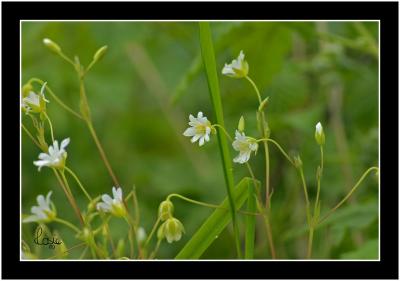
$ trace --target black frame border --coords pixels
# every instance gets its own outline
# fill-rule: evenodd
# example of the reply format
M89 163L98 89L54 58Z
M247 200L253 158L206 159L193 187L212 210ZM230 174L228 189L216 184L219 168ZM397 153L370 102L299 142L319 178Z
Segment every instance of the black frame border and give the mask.
M2 201L2 256L3 278L87 278L91 279L120 278L162 279L166 278L187 279L214 278L246 279L317 278L398 279L398 100L398 13L399 7L397 2L232 2L55 2L2 2L2 109L2 150L3 154ZM380 55L381 139L381 238L381 261L249 261L165 261L125 262L89 261L81 262L73 261L29 262L19 261L20 250L19 231L19 188L20 150L19 146L20 128L19 120L20 110L19 96L20 88L20 20L40 20L43 19L64 20L139 19L177 20L181 19L194 20L228 20L232 19L265 20L359 20L363 19L380 20Z

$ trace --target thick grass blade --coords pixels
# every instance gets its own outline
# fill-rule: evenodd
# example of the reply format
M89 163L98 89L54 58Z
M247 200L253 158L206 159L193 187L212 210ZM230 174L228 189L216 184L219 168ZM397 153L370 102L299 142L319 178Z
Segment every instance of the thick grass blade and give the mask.
M231 220L231 216L229 211L229 202L228 198L226 198L220 205L222 209L216 209L208 218L174 259L198 259L206 250L227 226ZM246 177L241 180L234 189L234 199L237 210L244 204L249 194L248 190L249 186L253 187L253 183L252 179ZM245 215L249 217L256 217L252 215Z
M212 102L216 117L217 123L224 127L223 109L220 95L218 79L214 52L210 27L208 22L199 22L200 34L200 40L202 57L206 71L209 88ZM230 156L227 139L223 131L217 127L218 133L219 146L221 154L225 179L227 188L227 193L230 205L233 227L234 225L234 231L237 254L240 259L241 256L241 250L239 229L235 215L235 205L232 196L234 185L234 180L232 170L232 160Z

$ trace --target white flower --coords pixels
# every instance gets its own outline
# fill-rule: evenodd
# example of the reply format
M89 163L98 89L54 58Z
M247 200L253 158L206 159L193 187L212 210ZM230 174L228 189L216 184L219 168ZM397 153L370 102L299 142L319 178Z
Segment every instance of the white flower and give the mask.
M23 97L22 102L22 106L23 110L27 113L31 112L38 113L46 110L45 102L49 103L49 101L45 98L44 93L45 88L47 83L44 83L41 89L40 94L36 94L35 92L31 91L26 95L28 96Z
M320 145L323 145L325 142L325 137L324 133L323 128L320 122L318 122L316 126L315 135L316 142Z
M199 146L202 146L205 142L210 140L209 136L212 130L212 128L211 124L208 120L207 117L203 117L203 113L202 112L198 112L197 118L190 114L189 117L190 122L188 123L191 127L187 128L183 134L183 135L188 137L192 137L191 142L193 143L199 140Z
M39 155L39 159L41 160L34 161L34 165L39 166L38 170L40 171L40 169L44 166L45 166L62 169L63 168L65 164L65 160L67 156L67 152L65 150L66 146L69 144L70 140L69 138L65 138L61 143L60 149L57 140L55 140L52 146L49 146L48 153L40 153Z
M112 188L113 198L107 194L103 194L102 197L103 202L100 202L96 204L97 210L105 212L109 212L118 217L124 217L126 214L126 210L123 202L122 191L122 190L119 186L118 188L114 187Z
M32 222L48 222L52 220L56 217L56 210L53 208L51 208L52 203L50 199L50 197L52 193L52 191L51 191L47 194L46 198L42 195L37 196L37 200L38 206L32 206L31 211L32 215L24 219L23 218L23 223Z
M256 152L258 148L258 145L255 139L248 137L246 137L244 133L240 133L237 129L235 135L235 139L232 144L233 148L237 151L239 151L239 155L235 158L232 160L236 163L238 163L242 164L248 161L250 157L251 152L254 151Z
M222 74L230 77L237 78L242 78L246 76L247 76L249 68L247 61L244 60L245 55L244 55L243 51L240 51L238 58L232 61L230 65L226 64L222 70Z

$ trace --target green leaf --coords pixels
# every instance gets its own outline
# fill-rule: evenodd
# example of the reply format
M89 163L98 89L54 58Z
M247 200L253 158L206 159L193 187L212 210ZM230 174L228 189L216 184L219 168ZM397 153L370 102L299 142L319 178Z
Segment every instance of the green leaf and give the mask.
M354 251L348 252L341 255L342 260L343 259L377 259L378 257L379 240L375 239L374 240L370 240L363 245L358 249Z
M231 220L231 216L228 210L229 206L228 198L225 198L220 206L226 209L218 209L213 212L178 254L174 259L198 259L206 250L226 227ZM248 196L248 187L252 186L252 179L246 177L239 182L234 190L234 197L237 210L244 204Z
M200 34L200 39L201 51L206 73L212 102L217 122L220 126L224 127L224 122L223 111L219 87L218 77L216 67L215 57L211 34L210 26L208 22L199 22ZM218 141L222 160L224 175L226 183L229 202L234 230L236 246L238 257L241 257L240 236L235 214L235 205L232 196L234 186L234 182L231 156L230 156L228 143L224 132L218 127Z
M246 225L245 248L245 259L250 259L254 258L254 254L255 232L256 222L256 218L257 217L248 215L247 217L246 215ZM255 186L254 182L250 183L248 183L248 190L247 207L247 211L252 213L256 213L257 211L256 200L256 194L255 190L260 186Z

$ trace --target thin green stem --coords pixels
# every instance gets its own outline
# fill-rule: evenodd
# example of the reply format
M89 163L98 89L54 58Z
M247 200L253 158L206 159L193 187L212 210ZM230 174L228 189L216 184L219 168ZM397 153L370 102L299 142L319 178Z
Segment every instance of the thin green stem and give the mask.
M40 148L41 148L40 144L38 143L29 131L24 125L24 124L21 123L22 127L25 132L33 142L34 144Z
M149 258L152 259L154 259L158 251L162 241L162 239L158 239L155 249L154 249Z
M310 225L311 221L310 207L310 203L309 201L307 187L305 179L304 174L302 167L301 168L300 166L299 171L301 177L303 188L306 204L306 211L308 224Z
M347 201L360 185L368 174L372 171L374 170L379 171L379 168L377 167L370 167L369 169L364 172L364 173L355 185L343 199L334 207L329 211L328 212L323 218L319 220L318 224L320 224L321 223L331 215L341 206Z
M261 105L262 101L260 93L256 85L252 79L248 76L245 76L245 77L250 83L253 87L257 95L258 100L260 105Z
M254 252L255 236L256 218L253 216L247 216L246 219L245 245L245 259L250 259L254 258ZM256 185L256 181L255 183L254 179L252 184L248 184L248 188L247 211L250 212L255 212L257 211L256 204L256 197L255 193Z
M312 248L313 240L314 228L312 227L310 227L309 233L308 244L307 255L307 259L310 259L312 255Z
M115 175L108 160L103 148L98 138L95 130L91 122L89 121L88 120L87 125L92 136L95 142L101 157L116 187L120 187L118 180Z
M60 56L62 58L67 62L73 66L75 70L76 68L76 64L67 56L63 53L62 52L58 52L58 53Z
M72 229L76 232L79 233L80 231L80 229L79 229L71 223L67 221L57 217L54 220L54 221L65 225L66 226L67 226Z
M60 176L58 172L54 167L53 170L53 171L63 190L69 202L73 208L82 226L86 225L85 224L83 220L83 218L78 206L77 205L75 200L67 187L66 183L63 180ZM63 175L63 172L61 172L59 173Z
M83 117L78 113L72 109L64 103L58 98L47 84L45 85L47 91L57 103L67 111L74 115L76 117L80 119L83 119ZM31 78L28 83L35 82L41 85L45 84L43 83L45 82L37 78Z
M86 246L80 256L79 259L83 259L83 258L85 255L88 249L88 247Z
M217 127L221 129L222 129L222 130L231 142L233 141L232 137L231 137L224 127L218 124L213 124L212 127Z
M145 249L146 248L148 244L151 240L151 239L155 232L159 223L160 223L161 219L162 218L158 217L148 237L144 244Z
M274 140L270 138L263 138L256 141L258 142L263 141L267 141L273 143L281 152L289 162L293 165L295 165L293 161L290 157L279 144L279 143Z
M69 168L66 165L64 168L75 180L78 184L81 189L90 202L92 202L92 198L91 197L86 190L75 173Z
M46 112L43 112L43 113L47 120L49 124L50 130L52 140L53 144L55 140L54 137L53 128L52 123L49 117Z
M321 162L319 170L317 176L317 191L314 208L314 217L316 214L319 202L320 193L321 187L321 181L323 169L323 161L324 163L323 156L323 147L324 146L320 145Z

